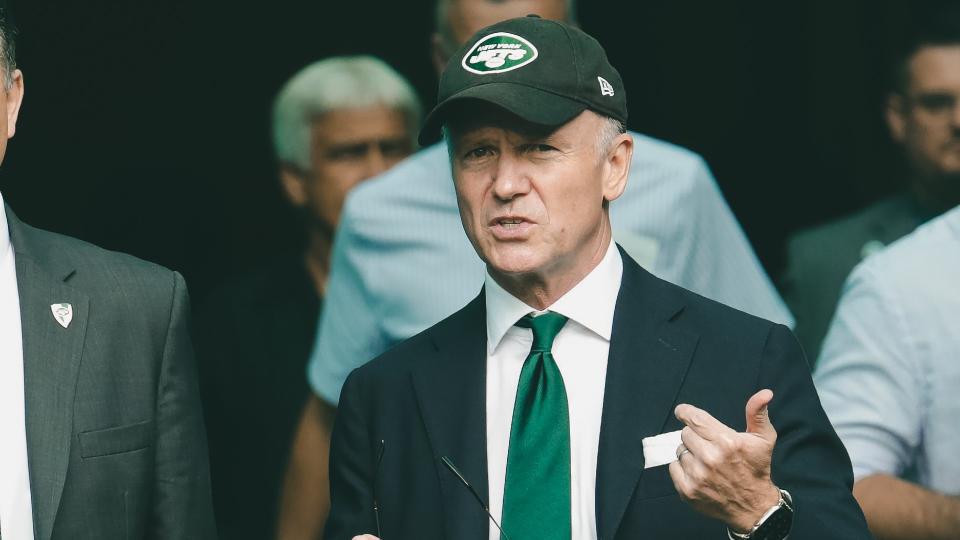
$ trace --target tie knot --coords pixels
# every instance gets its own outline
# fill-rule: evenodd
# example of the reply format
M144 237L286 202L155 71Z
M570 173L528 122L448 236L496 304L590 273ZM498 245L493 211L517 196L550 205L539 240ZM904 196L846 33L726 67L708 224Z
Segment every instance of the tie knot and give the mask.
M538 316L526 315L517 322L516 326L527 328L531 328L533 333L533 344L531 352L550 352L555 338L569 318L554 312L547 312Z

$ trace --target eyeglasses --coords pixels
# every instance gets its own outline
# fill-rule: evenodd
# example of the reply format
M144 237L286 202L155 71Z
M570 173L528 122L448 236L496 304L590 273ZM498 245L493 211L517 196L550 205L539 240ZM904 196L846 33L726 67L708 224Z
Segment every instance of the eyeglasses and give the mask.
M908 106L920 109L931 116L946 118L952 115L960 102L960 94L952 94L948 92L929 92L913 95L903 96Z

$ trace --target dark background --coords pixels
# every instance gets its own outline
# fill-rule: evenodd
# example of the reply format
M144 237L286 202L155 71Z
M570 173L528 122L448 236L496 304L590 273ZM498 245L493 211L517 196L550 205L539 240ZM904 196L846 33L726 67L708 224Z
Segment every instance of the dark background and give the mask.
M26 76L26 98L15 137L0 172L0 191L25 221L163 264L185 273L196 300L227 274L297 245L301 239L277 189L268 128L270 101L283 82L303 65L331 54L378 54L411 80L428 106L435 97L435 79L429 59L432 0L354 2L275 0L269 3L185 0L25 0L9 2L20 29L18 61ZM807 0L803 2L580 0L579 16L582 27L600 40L623 75L629 95L631 128L690 148L704 156L768 271L775 277L781 266L783 241L790 232L846 213L892 190L902 181L899 160L882 124L881 107L887 58L907 33L918 2L883 0Z

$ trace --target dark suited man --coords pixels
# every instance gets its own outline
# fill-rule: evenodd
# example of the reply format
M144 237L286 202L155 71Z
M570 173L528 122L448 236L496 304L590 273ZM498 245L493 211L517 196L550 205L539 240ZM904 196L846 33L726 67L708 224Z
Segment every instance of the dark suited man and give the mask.
M4 540L215 539L204 433L187 324L189 302L182 276L164 268L23 224L5 204L0 217L0 535ZM24 91L23 76L13 63L12 31L0 10L0 37L3 49L3 88L0 92L0 161L5 154L7 140L13 136Z
M844 282L852 270L860 261L911 232L919 225L960 203L960 108L957 104L960 96L960 22L960 5L953 3L932 10L894 64L893 85L886 100L885 117L893 140L902 147L909 170L906 189L885 198L854 214L798 233L789 240L787 246L787 266L781 284L784 297L797 320L796 333L812 362L816 360L836 309Z
M624 191L634 142L623 130L627 107L621 80L596 40L562 23L529 17L502 22L482 30L454 55L440 79L439 104L428 118L420 142L444 124L463 227L489 272L478 297L452 316L351 373L343 389L331 449L331 511L324 538L336 540L377 533L384 538L500 539L501 535L485 514L486 505L509 539L726 538L728 533L754 538L870 538L851 492L850 461L821 409L799 346L786 328L728 308L651 276L613 244L608 206Z

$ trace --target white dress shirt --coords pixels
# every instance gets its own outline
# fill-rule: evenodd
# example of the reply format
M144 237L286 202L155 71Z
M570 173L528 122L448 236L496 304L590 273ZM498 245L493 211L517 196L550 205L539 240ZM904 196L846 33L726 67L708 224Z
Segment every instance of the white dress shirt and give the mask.
M572 537L581 540L597 539L595 503L597 460L607 365L615 306L622 278L623 263L619 252L612 241L603 259L583 280L547 309L569 318L555 339L552 352L563 378L568 401L571 460L571 515ZM487 375L486 392L488 477L490 513L500 521L502 510L507 458L514 405L520 372L533 343L532 330L513 325L525 315L538 312L500 287L488 274L485 281L487 320ZM489 540L500 540L499 531L491 524Z
M23 361L20 309L14 253L10 240L2 196L0 194L0 535L5 540L33 540L33 526L26 440Z

